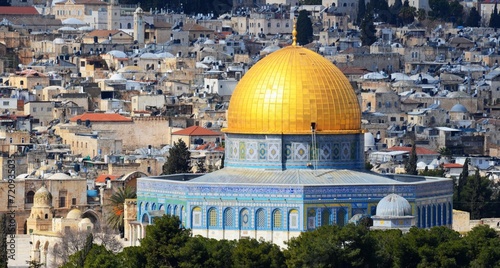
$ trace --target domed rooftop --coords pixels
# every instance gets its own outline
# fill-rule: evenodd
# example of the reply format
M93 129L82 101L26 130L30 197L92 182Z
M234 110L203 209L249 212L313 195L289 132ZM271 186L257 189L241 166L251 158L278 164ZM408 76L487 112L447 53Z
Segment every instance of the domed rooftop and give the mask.
M459 103L455 104L451 109L450 112L464 113L468 113L468 112L467 108L463 105Z
M52 196L51 194L45 186L40 187L35 193L34 198L34 206L37 207L48 207L52 206Z
M357 97L348 80L338 68L322 56L306 48L292 45L270 54L258 62L245 74L236 87L232 96L228 111L228 126L224 131L228 133L255 134L311 134L311 123L315 121L317 134L346 134L361 133L361 114Z
M56 173L47 178L51 180L64 180L71 179L71 176L68 175L64 173Z
M82 214L82 212L78 209L75 208L68 212L67 216L65 217L68 219L80 219Z
M406 199L399 195L395 194L390 194L379 201L377 205L376 212L376 216L393 216L397 217L406 216L412 216L412 208L410 204Z

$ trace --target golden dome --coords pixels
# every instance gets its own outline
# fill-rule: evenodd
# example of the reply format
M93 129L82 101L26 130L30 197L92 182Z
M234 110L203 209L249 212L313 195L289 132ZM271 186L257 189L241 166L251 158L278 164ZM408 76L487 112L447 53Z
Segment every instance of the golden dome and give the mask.
M315 121L318 134L344 134L361 133L361 113L357 97L348 80L338 68L322 56L308 49L292 45L272 53L257 63L245 74L236 87L231 98L228 110L228 128L223 130L228 133L257 134L304 134L311 133L311 123Z

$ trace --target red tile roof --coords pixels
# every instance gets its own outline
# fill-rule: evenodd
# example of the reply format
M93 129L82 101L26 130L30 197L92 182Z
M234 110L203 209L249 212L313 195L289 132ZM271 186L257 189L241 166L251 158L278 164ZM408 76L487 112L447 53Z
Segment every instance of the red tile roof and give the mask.
M463 166L462 164L454 163L445 163L447 164L443 164L443 168L462 168Z
M32 6L28 7L5 6L2 6L0 9L0 15L39 15L38 11L33 7Z
M83 122L87 121L85 120L90 120L90 122L132 122L132 119L121 115L120 114L110 113L84 113L84 114L76 116L71 118L70 121L75 122L79 119Z
M220 136L224 135L222 133L213 131L202 127L197 126L193 126L182 130L177 131L172 133L172 135L176 135L195 136Z
M417 155L438 155L439 153L435 151L430 150L425 148L419 147L417 147L416 150ZM404 151L411 152L412 147L405 147L399 146L395 146L387 149L390 151Z
M121 176L116 175L102 174L98 176L95 180L96 183L104 183L106 182L106 178L108 178L113 181L114 180L115 180Z

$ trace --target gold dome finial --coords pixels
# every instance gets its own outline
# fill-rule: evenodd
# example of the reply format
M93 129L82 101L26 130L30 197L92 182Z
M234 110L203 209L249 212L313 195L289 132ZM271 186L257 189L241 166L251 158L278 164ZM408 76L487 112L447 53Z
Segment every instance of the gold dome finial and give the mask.
M296 46L297 35L296 26L296 21L294 17L293 24L292 39L293 40L292 45L292 46Z

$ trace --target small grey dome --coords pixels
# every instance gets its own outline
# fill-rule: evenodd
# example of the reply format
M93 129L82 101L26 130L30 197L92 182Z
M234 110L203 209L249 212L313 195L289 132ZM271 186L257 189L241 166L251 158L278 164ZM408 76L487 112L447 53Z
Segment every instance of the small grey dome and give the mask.
M464 113L468 113L468 112L467 108L463 105L459 103L457 104L456 104L451 108L450 112Z
M377 205L376 212L376 216L394 216L398 217L405 216L412 216L412 208L409 202L403 197L396 194L390 194L379 201Z

